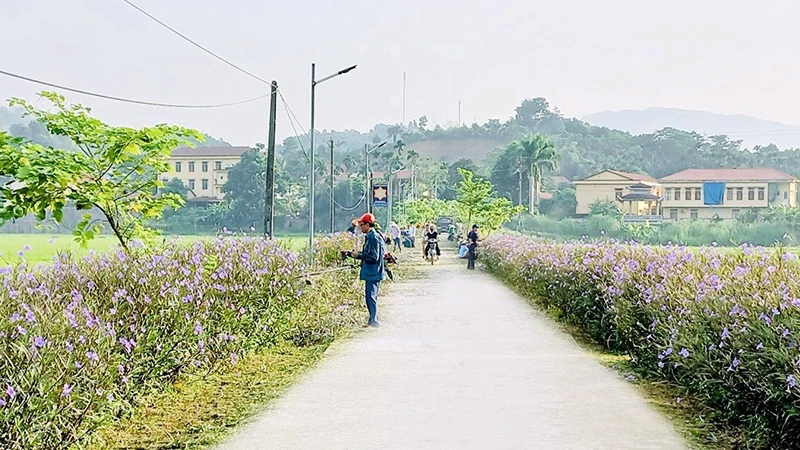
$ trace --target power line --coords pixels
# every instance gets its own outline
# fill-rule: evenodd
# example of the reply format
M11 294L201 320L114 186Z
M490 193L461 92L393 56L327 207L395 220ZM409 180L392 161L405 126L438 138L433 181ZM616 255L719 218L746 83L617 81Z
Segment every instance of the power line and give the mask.
M14 78L50 87L67 91L110 100L128 103L143 105L160 107L192 109L202 109L226 107L234 106L249 103L269 97L270 93L253 98L236 102L217 104L193 105L163 103L130 99L93 92L61 85L40 80L9 72L0 70L0 74Z
M141 8L129 0L121 0L123 1L141 13L193 45L222 62L251 77L265 84L271 84L270 82L248 71L220 56L173 28Z
M290 114L291 109L280 91L278 91L287 114L287 116L292 127L296 139L301 148L303 155L310 163L310 159L297 132L292 116L294 114ZM298 126L301 126L298 120ZM312 170L314 169L312 163Z

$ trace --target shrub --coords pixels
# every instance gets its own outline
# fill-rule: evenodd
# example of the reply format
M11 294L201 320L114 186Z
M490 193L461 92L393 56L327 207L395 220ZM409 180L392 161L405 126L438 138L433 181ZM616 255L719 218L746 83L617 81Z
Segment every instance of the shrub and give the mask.
M610 348L630 354L633 364L645 375L680 385L714 408L731 424L745 430L751 448L800 448L800 340L800 265L795 254L745 247L735 252L723 252L709 247L694 251L678 247L658 248L612 242L560 244L534 241L521 236L503 236L486 241L483 261L487 268L545 306L558 309L565 320L584 328L599 342Z
M305 286L301 273L307 268L294 254L269 240L230 237L184 244L174 242L154 252L141 247L122 252L91 256L78 260L63 254L50 265L33 269L24 265L0 270L0 406L0 440L6 448L68 449L101 423L127 411L141 394L168 385L182 372L215 370L223 364L234 363L248 352L283 339L297 340L297 336L327 336L331 322L304 322L298 318L315 306L324 312L335 309L336 301L346 306L351 291L336 283L332 275L323 288Z

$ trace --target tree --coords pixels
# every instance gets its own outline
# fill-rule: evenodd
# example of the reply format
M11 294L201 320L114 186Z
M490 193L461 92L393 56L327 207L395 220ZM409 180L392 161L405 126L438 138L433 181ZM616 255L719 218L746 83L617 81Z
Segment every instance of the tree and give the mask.
M20 99L12 99L9 105L22 107L25 113L45 125L49 133L71 139L77 150L50 148L4 135L0 137L0 177L10 178L0 188L0 196L5 201L0 208L0 221L12 220L34 213L39 220L43 220L50 214L57 223L63 219L63 208L68 204L74 204L79 211L95 208L102 213L105 223L112 231L122 247L127 250L131 239L150 236L155 231L145 226L145 221L160 217L165 207L179 208L184 202L177 194L157 195L158 190L164 187L158 176L171 170L167 160L173 149L186 143L188 138L203 139L197 131L175 126L161 125L139 129L111 126L91 116L91 110L79 104L69 105L63 96L50 92L41 92L41 96L52 104L56 111L40 110ZM102 222L93 221L87 213L74 232L77 240L84 245L100 231Z
M488 232L498 229L520 211L521 207L515 206L509 199L501 197L495 197L492 184L488 181L475 177L473 173L462 168L458 170L462 177L458 192L457 204L460 211L460 218L468 225L476 222Z
M541 176L544 169L553 170L557 167L558 154L552 142L542 135L537 134L526 137L511 144L512 151L515 155L519 163L520 178L523 170L527 172L529 179L530 187L529 210L530 214L535 214L538 206Z
M243 154L239 163L230 169L228 173L228 179L222 188L226 202L231 202L227 221L230 227L247 229L261 222L264 216L266 183L265 177L266 163L266 155L258 149L251 149Z
M594 202L589 206L590 213L588 213L592 216L606 216L616 218L621 218L623 214L619 207L617 203L611 200L598 200Z
M174 194L180 196L184 201L188 198L189 190L187 186L185 186L181 180L177 178L172 178L164 187L161 191L162 194Z

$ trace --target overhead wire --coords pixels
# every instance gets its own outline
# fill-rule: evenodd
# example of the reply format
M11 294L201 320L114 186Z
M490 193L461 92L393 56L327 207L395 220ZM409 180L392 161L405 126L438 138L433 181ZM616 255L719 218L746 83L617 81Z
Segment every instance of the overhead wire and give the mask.
M0 70L0 74L14 78L70 92L121 102L150 106L172 108L195 109L205 109L227 107L245 104L263 99L271 94L266 94L245 100L227 103L215 104L197 104L193 105L185 104L164 103L131 99L127 98L109 95L66 86L37 79L2 70Z
M222 57L193 40L146 11L129 0L121 0L144 15L193 45L208 54L222 62L254 79L266 84L271 84L270 82L250 72Z

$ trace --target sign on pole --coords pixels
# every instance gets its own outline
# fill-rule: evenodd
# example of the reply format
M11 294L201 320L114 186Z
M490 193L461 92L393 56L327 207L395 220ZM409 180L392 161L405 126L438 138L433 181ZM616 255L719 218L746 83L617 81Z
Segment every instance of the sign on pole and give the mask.
M388 207L388 185L384 184L379 184L377 185L373 185L372 197L372 203L374 207Z

